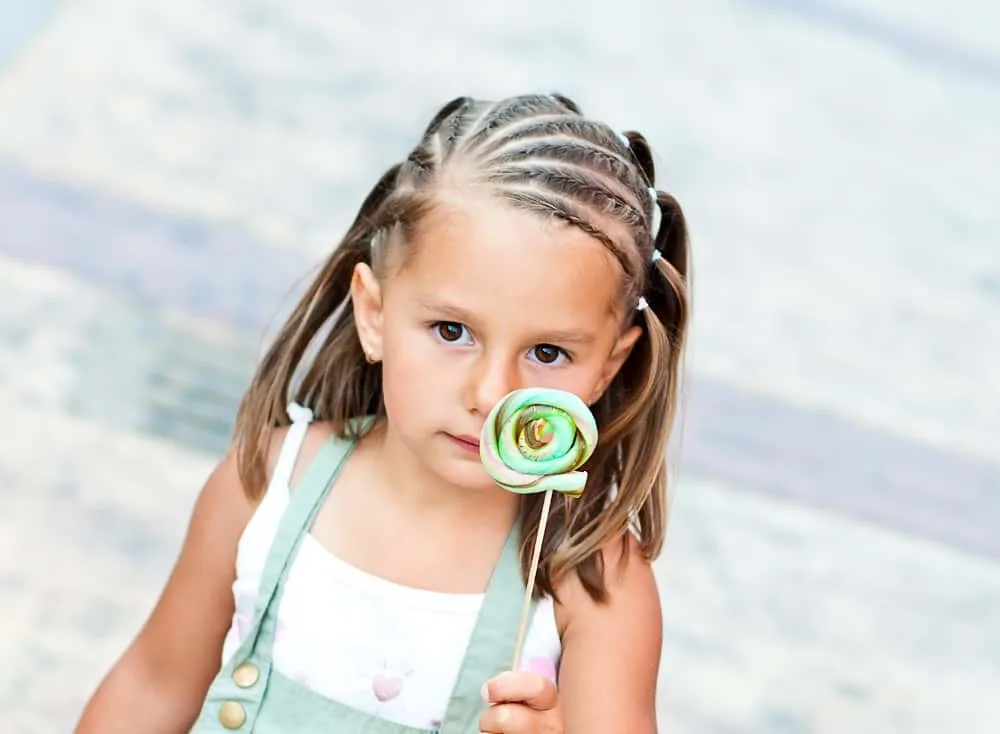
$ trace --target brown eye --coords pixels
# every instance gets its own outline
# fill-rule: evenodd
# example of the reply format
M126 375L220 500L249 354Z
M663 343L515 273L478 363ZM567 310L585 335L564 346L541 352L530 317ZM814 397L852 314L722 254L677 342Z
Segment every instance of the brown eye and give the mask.
M435 329L438 337L443 341L448 342L456 342L462 339L466 330L463 325L455 322L440 322L435 325Z
M534 347L532 353L535 360L543 364L553 364L564 354L563 350L555 346L547 344L542 344Z

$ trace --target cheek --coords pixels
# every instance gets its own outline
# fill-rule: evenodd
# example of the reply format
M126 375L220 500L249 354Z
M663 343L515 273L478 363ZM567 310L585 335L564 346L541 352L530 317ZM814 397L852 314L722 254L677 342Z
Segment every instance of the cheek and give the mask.
M411 414L415 411L425 411L441 398L442 390L448 383L436 345L420 330L411 327L407 328L386 329L383 339L383 392L387 411L395 417L404 417L402 413Z
M583 362L578 364L572 378L573 386L572 390L589 404L597 401L601 396L601 388L606 379L607 373L610 368L607 354L612 350L609 344L607 347L596 350L595 354Z
M533 387L552 388L566 391L576 395L589 404L595 401L600 396L596 392L602 377L603 362L589 360L585 362L577 362L562 368L548 368L528 363L520 379L521 387Z

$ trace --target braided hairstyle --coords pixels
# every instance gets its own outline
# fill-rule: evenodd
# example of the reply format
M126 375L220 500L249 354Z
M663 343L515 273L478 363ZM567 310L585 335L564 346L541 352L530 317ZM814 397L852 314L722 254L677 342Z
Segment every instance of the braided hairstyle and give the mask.
M672 195L656 190L653 158L647 140L638 132L617 133L605 124L585 117L575 103L560 95L524 95L497 101L478 101L464 96L450 101L434 116L417 146L405 160L390 167L372 188L339 246L332 252L263 357L240 406L234 431L241 476L248 496L258 498L265 487L268 435L273 427L286 424L285 407L290 393L345 438L359 415L384 415L380 364L368 364L360 344L348 291L356 264L367 262L379 278L388 277L388 254L406 247L441 187L456 184L480 184L511 206L561 220L600 241L620 265L623 326L639 325L644 332L603 396L592 406L602 437L588 465L588 485L581 499L554 503L537 580L538 593L554 594L555 582L573 570L594 600L606 598L602 547L634 529L645 558L655 559L664 544L667 508L666 450L674 420L689 308L687 228L682 210ZM522 497L522 550L532 548L542 510L539 496ZM521 552L525 569L531 554Z

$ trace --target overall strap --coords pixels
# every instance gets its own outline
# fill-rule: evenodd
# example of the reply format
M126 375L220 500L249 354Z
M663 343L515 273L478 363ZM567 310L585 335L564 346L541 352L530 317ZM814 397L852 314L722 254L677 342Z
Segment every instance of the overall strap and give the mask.
M506 540L492 575L440 730L440 734L467 734L479 731L478 720L486 705L481 696L481 688L488 679L509 669L512 663L525 590L519 562L520 524L516 522Z
M306 471L302 479L291 495L272 542L261 576L253 624L249 633L234 658L243 658L257 651L270 651L275 633L277 615L273 613L280 600L286 576L303 538L310 530L314 520L342 467L355 445L353 441L331 436L322 446Z
M280 520L263 568L253 623L239 647L223 667L213 686L201 715L195 731L217 731L217 721L232 729L226 720L239 721L236 725L247 732L254 731L265 693L268 689L273 669L272 651L278 616L275 612L279 604L287 573L294 559L303 536L309 532L317 513L356 442L331 437L322 446L306 471L302 480L291 494ZM273 489L285 490L312 413L296 412L272 480ZM285 483L280 487L276 486L278 481Z

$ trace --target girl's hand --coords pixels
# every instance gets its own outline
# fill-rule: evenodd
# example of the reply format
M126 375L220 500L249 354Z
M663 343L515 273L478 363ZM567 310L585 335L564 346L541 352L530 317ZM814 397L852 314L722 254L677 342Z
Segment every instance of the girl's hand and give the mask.
M563 719L558 692L552 680L536 672L523 671L503 673L488 681L483 690L484 699L491 705L480 718L480 732L492 734L564 734Z

